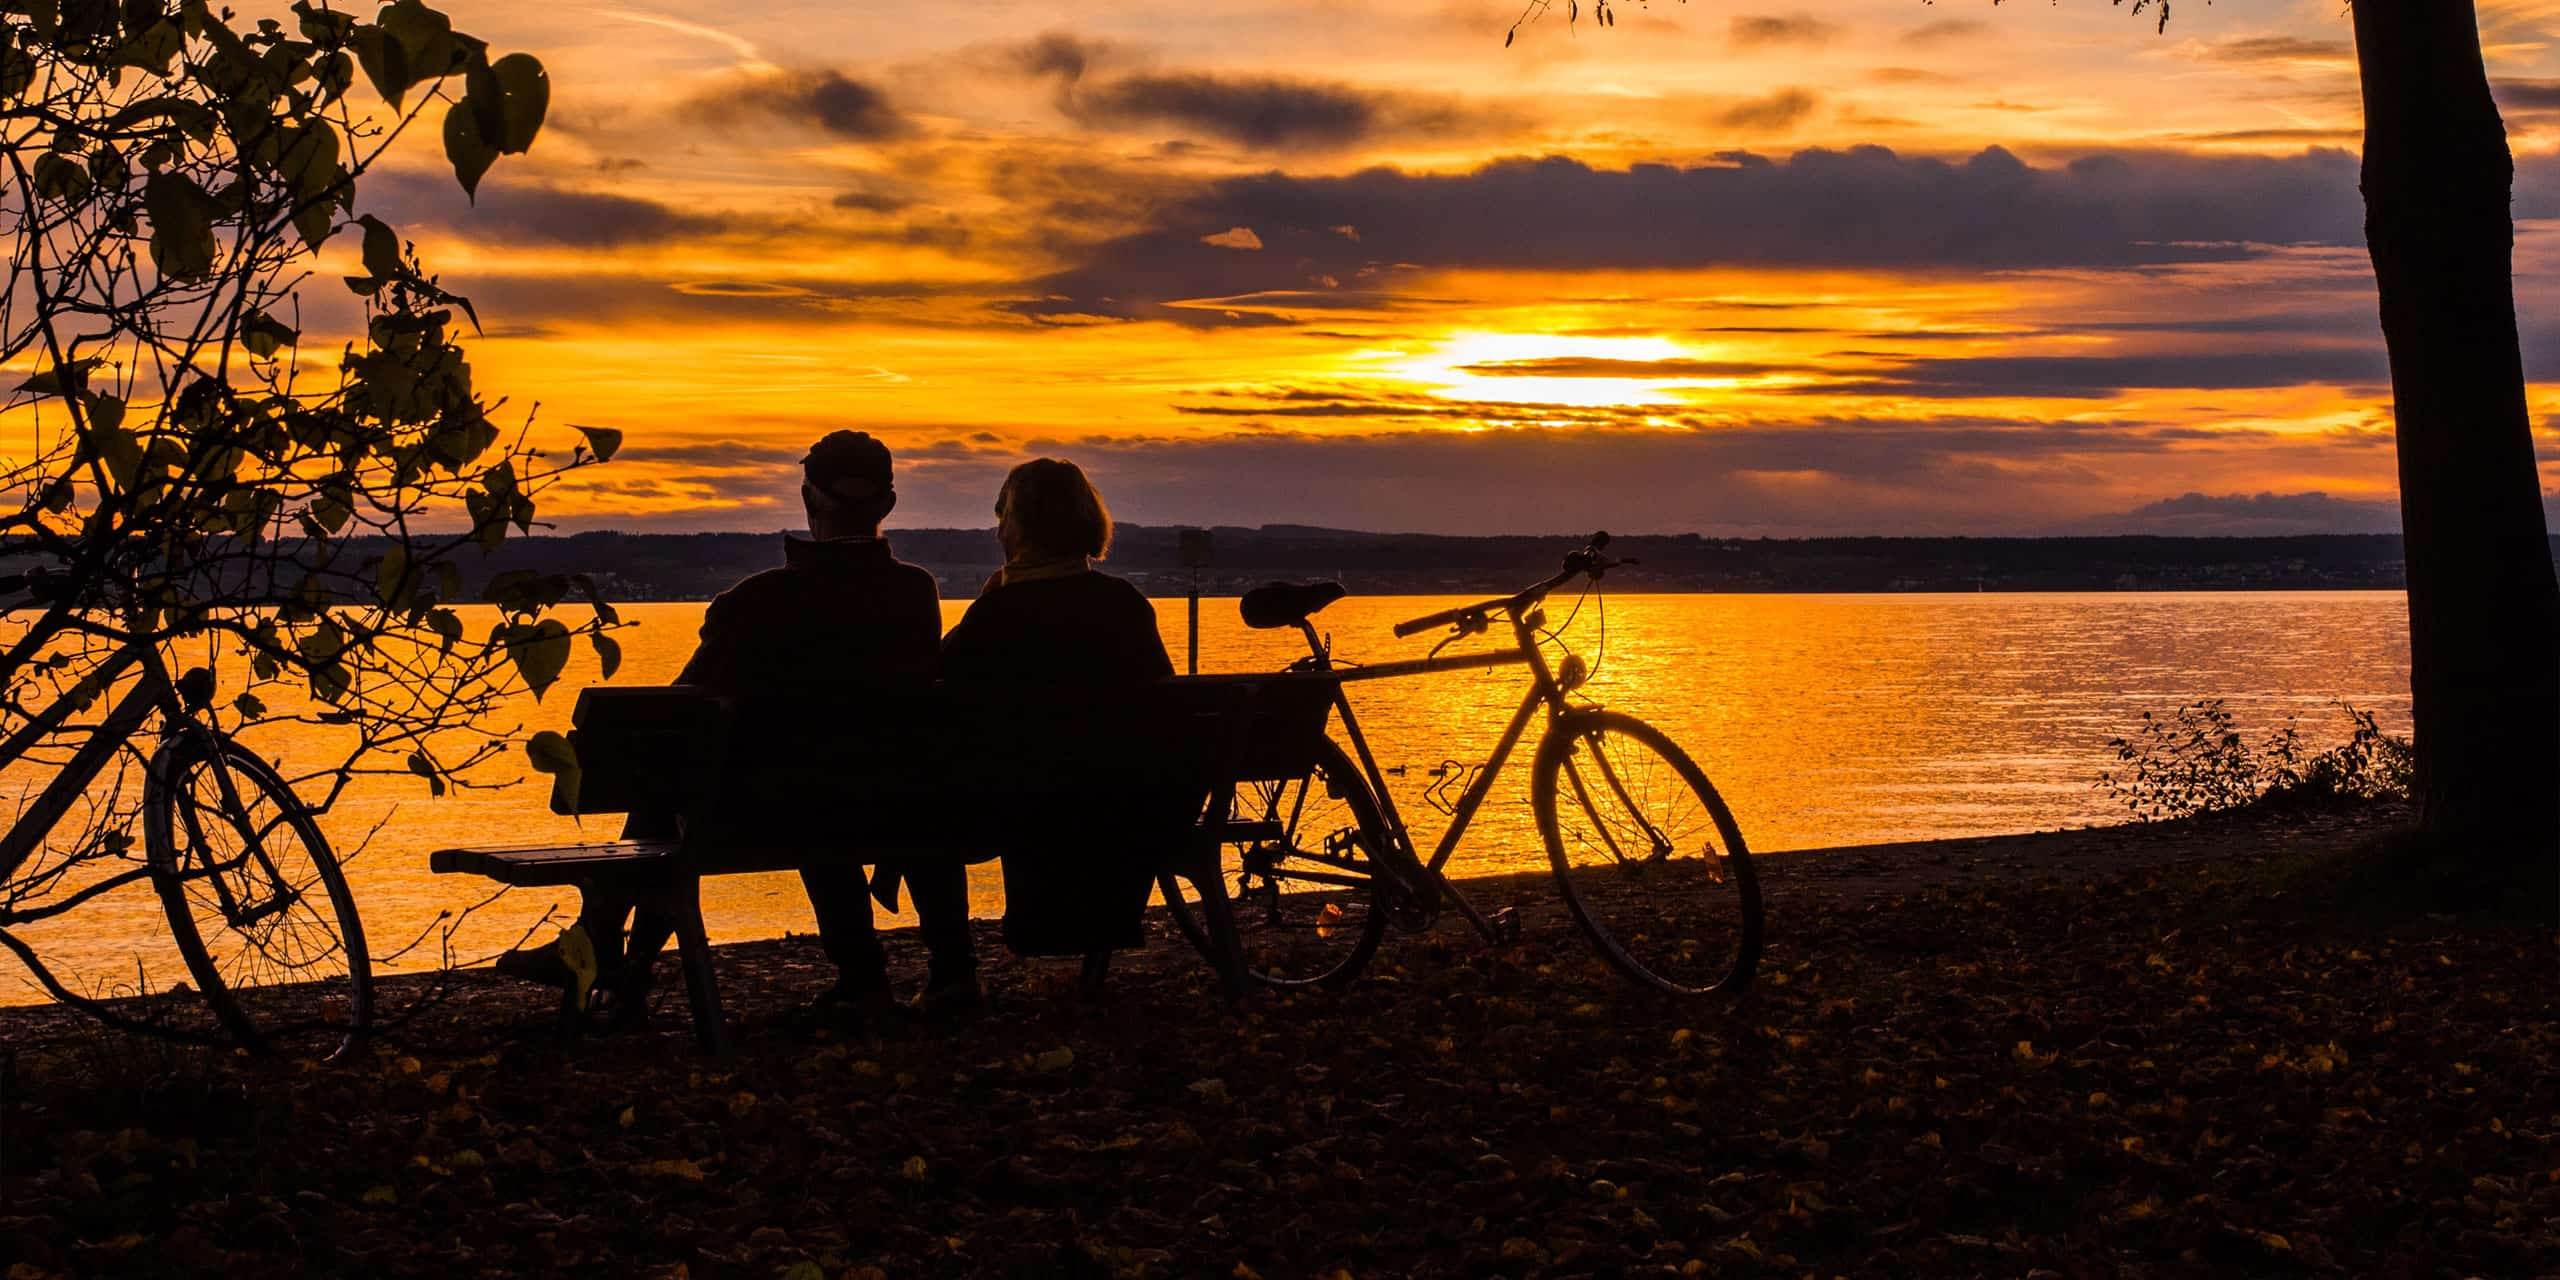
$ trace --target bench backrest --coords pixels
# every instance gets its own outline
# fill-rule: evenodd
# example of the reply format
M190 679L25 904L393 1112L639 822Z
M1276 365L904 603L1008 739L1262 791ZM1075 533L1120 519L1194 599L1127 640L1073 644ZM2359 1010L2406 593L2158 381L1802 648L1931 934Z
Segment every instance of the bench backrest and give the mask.
M1057 825L1073 815L1152 829L1197 819L1205 801L1239 779L1301 777L1313 764L1335 693L1331 682L1291 677L1189 677L1105 691L979 685L726 699L691 688L590 688L580 696L572 738L582 765L576 784L555 786L553 807L560 812L679 811L687 818L687 844L757 846L852 838L877 847L927 846L952 840L1000 841L1029 825Z

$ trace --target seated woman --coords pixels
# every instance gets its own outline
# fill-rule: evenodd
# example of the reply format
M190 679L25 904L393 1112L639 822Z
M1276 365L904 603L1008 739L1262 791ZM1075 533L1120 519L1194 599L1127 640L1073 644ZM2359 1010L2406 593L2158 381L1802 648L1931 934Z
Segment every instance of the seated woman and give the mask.
M995 509L1005 563L942 641L942 673L946 679L1000 678L1044 683L1142 681L1172 675L1173 668L1147 597L1129 582L1093 570L1091 562L1107 555L1112 539L1112 520L1100 494L1074 463L1042 457L1013 468L1000 490Z
M1134 585L1091 568L1110 548L1113 524L1101 496L1074 463L1045 457L1019 465L1007 477L997 499L998 535L1007 560L942 641L942 673L947 682L1006 683L1044 691L1075 691L1151 681L1174 673L1151 603ZM1005 940L1011 949L1027 955L1081 954L1141 944L1139 925L1150 881L1114 840L1102 815L1113 797L1095 797L1094 821L1081 827L1069 815L1047 815L1039 847L1007 850Z

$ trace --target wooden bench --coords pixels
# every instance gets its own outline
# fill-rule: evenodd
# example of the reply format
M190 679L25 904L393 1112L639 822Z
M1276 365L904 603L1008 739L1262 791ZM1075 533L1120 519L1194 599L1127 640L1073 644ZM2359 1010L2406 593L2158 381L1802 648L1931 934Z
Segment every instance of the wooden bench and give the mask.
M639 814L664 837L587 844L443 849L431 855L431 870L526 886L569 886L635 900L674 934L697 1035L706 1050L719 1050L726 1034L697 891L700 876L857 864L1025 857L1107 833L1115 847L1143 853L1168 899L1188 880L1208 925L1208 956L1231 1000L1249 985L1220 869L1222 844L1270 837L1264 824L1234 820L1237 786L1247 780L1304 777L1312 766L1335 690L1320 677L1181 677L1103 694L994 686L928 688L827 696L725 698L697 688L591 688L580 694L569 735L580 769L555 778L550 807L561 814ZM660 939L636 936L616 979L624 993L643 993ZM1087 955L1087 983L1099 983L1108 952Z

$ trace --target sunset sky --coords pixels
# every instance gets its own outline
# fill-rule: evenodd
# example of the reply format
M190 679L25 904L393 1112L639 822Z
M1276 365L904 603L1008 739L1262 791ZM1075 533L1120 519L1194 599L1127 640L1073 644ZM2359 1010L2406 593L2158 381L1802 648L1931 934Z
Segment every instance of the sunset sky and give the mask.
M568 528L777 529L797 523L793 462L810 438L841 425L874 431L900 454L904 524L983 525L1002 470L1036 452L1085 462L1125 520L1470 532L1701 531L1729 534L2365 531L2396 528L2387 382L2356 195L2359 113L2347 16L2338 0L2180 3L2166 32L2098 0L2006 5L1910 0L1623 4L1607 30L1556 5L1502 43L1520 8L1494 0L895 5L868 3L453 4L456 26L549 63L552 119L531 155L502 163L470 209L427 144L369 180L362 206L395 222L490 325L473 350L478 383L559 422L624 428L626 452L553 505ZM2486 2L2483 30L2518 154L2519 287L2528 374L2560 379L2560 210L2560 3ZM2546 488L2560 486L2560 432L2539 428ZM2558 382L2533 388L2538 425L2560 408Z

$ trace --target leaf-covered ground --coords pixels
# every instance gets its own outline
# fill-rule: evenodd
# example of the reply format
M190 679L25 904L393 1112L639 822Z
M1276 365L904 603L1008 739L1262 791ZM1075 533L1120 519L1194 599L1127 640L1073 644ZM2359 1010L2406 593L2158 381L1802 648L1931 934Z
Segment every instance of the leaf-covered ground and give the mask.
M2389 815L2237 820L1770 860L1765 978L1738 1005L1689 1007L1642 996L1591 960L1562 916L1532 911L1525 943L1497 954L1455 931L1391 940L1369 978L1347 993L1221 1007L1201 967L1169 941L1117 972L1110 1003L1078 1006L1069 965L995 962L992 1014L851 1044L792 1013L827 977L807 939L730 948L723 959L743 1043L722 1061L693 1055L671 996L654 1034L559 1041L538 995L481 975L352 1063L264 1062L164 1050L18 1012L0 1138L0 1254L8 1274L896 1276L923 1275L2528 1275L2560 1273L2560 948L2549 931L2447 919L2356 919L2305 906L2273 862L2337 848ZM1541 901L1535 882L1483 885L1484 897Z

